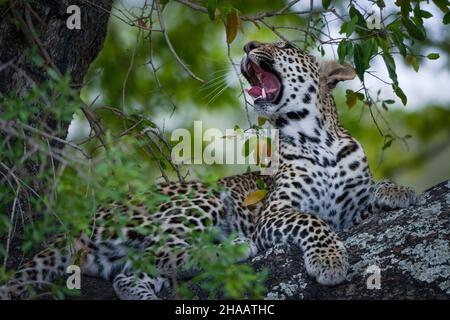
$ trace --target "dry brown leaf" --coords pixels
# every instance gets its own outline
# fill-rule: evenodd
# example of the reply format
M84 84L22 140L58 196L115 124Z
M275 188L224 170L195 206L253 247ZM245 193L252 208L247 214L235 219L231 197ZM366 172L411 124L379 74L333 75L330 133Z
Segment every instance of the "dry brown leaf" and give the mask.
M238 24L239 14L237 10L233 10L228 13L226 23L226 34L227 42L228 44L232 43L235 38L237 34L238 28Z
M266 197L267 191L264 189L260 190L257 190L253 192L250 193L245 199L242 205L243 206L249 206L257 203L264 199L265 195Z

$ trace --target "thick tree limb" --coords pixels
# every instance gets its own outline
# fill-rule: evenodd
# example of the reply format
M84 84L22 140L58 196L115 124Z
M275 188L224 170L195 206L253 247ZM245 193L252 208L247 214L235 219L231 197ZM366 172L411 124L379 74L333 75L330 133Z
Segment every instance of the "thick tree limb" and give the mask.
M53 65L62 73L69 72L71 76L73 84L80 87L88 68L103 46L112 0L105 0L97 1L97 5L102 7L105 11L79 0L46 1L40 0L24 6L18 1L10 8L6 5L0 8L3 18L0 24L0 63L12 62L33 80L40 82L47 77L45 68L39 68L30 61L30 47L38 46L40 52L45 52L44 57L48 64ZM22 93L33 84L23 74L11 68L5 68L0 71L0 93L4 94L13 90ZM69 16L66 12L68 5L78 5L81 10L81 30L69 30L66 26L66 21ZM24 25L18 30L14 24L15 18L11 12L16 12L19 18L19 22Z

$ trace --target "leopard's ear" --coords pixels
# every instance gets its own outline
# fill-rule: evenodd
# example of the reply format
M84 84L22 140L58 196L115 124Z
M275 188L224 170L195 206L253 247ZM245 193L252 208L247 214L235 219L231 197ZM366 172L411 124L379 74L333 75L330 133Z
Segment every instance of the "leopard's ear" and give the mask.
M320 74L321 82L325 83L329 90L334 89L338 82L346 80L351 80L355 78L356 74L355 70L349 63L340 64L337 60L332 61L322 62L320 65Z

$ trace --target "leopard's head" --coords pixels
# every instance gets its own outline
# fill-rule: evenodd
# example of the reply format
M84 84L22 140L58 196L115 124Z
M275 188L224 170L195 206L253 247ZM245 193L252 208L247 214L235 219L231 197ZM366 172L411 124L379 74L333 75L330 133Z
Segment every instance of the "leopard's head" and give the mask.
M340 64L336 61L326 62L321 62L313 56L286 42L266 43L251 41L244 46L245 54L241 62L241 72L252 86L245 91L254 99L255 110L261 115L270 119L276 118L280 114L298 112L304 110L313 111L317 109L316 102L319 94L328 94L336 85L339 81L353 79L356 75L354 70L349 64Z

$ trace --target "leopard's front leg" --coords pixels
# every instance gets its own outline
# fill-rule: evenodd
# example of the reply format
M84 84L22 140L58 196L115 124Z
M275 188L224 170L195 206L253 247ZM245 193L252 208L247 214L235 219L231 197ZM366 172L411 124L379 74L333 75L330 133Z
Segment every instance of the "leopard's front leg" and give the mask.
M388 211L398 209L405 208L418 203L418 197L412 189L408 187L398 185L393 182L386 180L376 183L375 188L372 199L370 205L373 213L384 211Z
M116 295L122 300L158 300L157 294L162 288L170 285L169 278L161 277L153 277L145 273L141 272L136 274L119 273L113 280L113 285Z
M348 260L347 253L343 244L337 236L325 222L317 216L301 213L295 210L289 209L271 213L262 217L258 222L253 236L253 240L257 245L259 249L266 249L280 243L293 244L301 248L304 254L305 266L308 274L316 278L319 283L325 285L335 285L345 281L348 268Z

